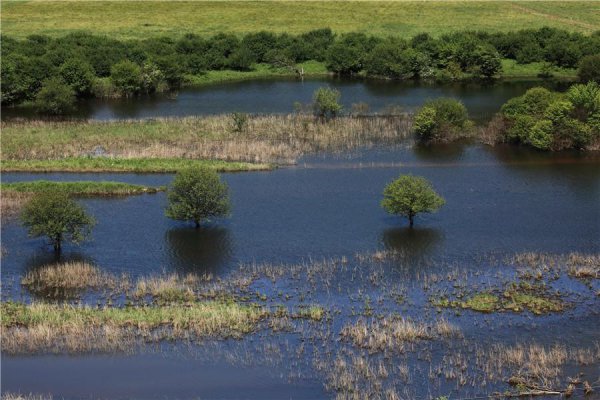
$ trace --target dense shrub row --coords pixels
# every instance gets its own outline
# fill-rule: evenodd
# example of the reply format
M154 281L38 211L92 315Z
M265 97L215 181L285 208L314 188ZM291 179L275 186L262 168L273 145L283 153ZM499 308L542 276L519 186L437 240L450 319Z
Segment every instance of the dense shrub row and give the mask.
M277 67L293 67L298 63L311 60L325 62L329 71L341 74L363 73L367 75L399 79L413 79L433 77L445 79L457 79L467 74L471 76L492 77L501 71L501 58L510 58L522 63L541 61L564 67L577 67L584 57L600 54L600 31L588 36L550 28L506 33L460 32L434 38L427 34L420 34L410 39L398 38L381 38L359 33L336 35L329 29L320 29L296 36L266 32L251 33L241 37L223 33L207 38L192 34L177 38L163 37L123 41L81 32L55 38L33 34L24 41L2 36L2 104L13 104L37 100L41 108L49 112L60 112L69 107L75 97L98 96L130 96L175 88L181 85L185 74L200 74L206 71L228 69L250 71L255 63L265 63ZM589 69L593 75L596 60Z
M558 150L570 148L583 149L592 147L596 148L600 138L600 85L594 81L585 84L575 84L565 93L554 92L541 87L529 89L523 96L513 98L504 104L497 119L490 124L496 133L496 140L509 142L526 144L542 150Z

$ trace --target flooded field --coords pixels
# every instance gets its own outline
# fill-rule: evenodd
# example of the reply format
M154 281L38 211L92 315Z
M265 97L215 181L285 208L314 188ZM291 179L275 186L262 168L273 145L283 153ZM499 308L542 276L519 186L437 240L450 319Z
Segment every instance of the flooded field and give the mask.
M600 373L600 290L598 254L600 250L600 157L575 153L543 154L513 147L454 144L424 148L406 145L358 150L352 153L312 155L293 166L270 171L221 175L231 188L232 216L195 229L164 217L165 193L106 199L84 199L80 201L97 220L92 242L66 247L57 261L41 239L31 239L14 219L2 223L2 299L65 301L64 293L34 290L21 284L23 277L52 262L77 261L89 263L113 278L104 287L80 291L65 300L95 306L113 305L142 312L151 304L172 304L149 278L164 279L186 298L247 304L260 311L249 330L215 339L170 325L150 330L141 326L118 327L115 341L90 328L87 340L68 339L74 332L67 330L64 337L40 339L41 351L27 351L32 342L12 331L3 338L2 373L3 390L25 393L51 394L56 398L342 398L479 398L497 393L536 393L551 398L570 389L575 398L583 398L588 384L597 396ZM408 173L425 176L448 203L438 213L418 217L412 231L402 219L385 214L380 205L382 188L396 176ZM152 186L169 184L172 175L100 174L5 174L2 182L33 180L114 180Z

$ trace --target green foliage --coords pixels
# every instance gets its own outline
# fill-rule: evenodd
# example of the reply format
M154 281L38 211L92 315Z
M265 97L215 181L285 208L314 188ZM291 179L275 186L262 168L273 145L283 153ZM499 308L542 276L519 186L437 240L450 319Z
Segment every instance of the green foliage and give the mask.
M466 108L460 101L449 98L442 98L426 102L422 108L416 113L414 121L414 129L419 139L423 142L453 140L467 135L472 127L472 123L468 118L468 113Z
M77 58L73 58L66 61L60 66L59 73L63 81L71 87L78 96L86 96L90 94L95 75L90 65L84 60Z
M95 224L94 219L87 214L84 208L72 200L66 193L62 192L46 191L36 195L25 205L21 215L21 219L24 226L28 228L29 235L34 237L45 236L49 239L56 252L60 252L63 240L68 240L75 243L78 243L86 239L90 232L91 227Z
M313 109L316 115L322 118L331 118L337 116L343 107L339 102L341 95L338 90L326 87L320 87L313 94Z
M41 89L36 96L35 101L36 108L41 112L51 114L62 114L74 109L75 103L75 93L73 89L57 78L52 78L45 81Z
M155 193L164 189L118 182L92 181L58 182L54 181L39 180L35 181L5 183L0 184L0 188L3 192L10 191L31 193L52 192L61 192L73 196L101 196L124 195L147 193Z
M233 131L237 133L239 133L243 132L246 128L248 124L248 115L245 113L239 112L235 112L231 114L231 116L233 124Z
M125 96L129 96L137 94L142 89L142 71L139 65L129 60L124 60L112 66L110 76L111 80L116 88Z
M504 104L501 110L501 114L505 122L505 128L502 134L504 140L530 145L541 150L559 150L565 148L585 148L600 138L600 87L594 80L588 83L573 85L565 94L552 92L544 88L534 88L527 91L524 95L510 100Z
M596 54L588 56L582 58L579 64L578 75L579 79L584 82L593 81L600 83L600 54Z
M384 197L381 204L386 211L392 214L408 217L411 228L414 223L414 217L419 213L430 213L436 211L445 204L445 200L435 192L430 183L424 177L417 177L410 175L403 175L386 186L383 193Z
M168 196L169 204L166 211L167 216L173 219L185 221L193 221L198 228L201 222L216 217L225 216L229 214L230 207L229 202L227 185L221 181L219 175L213 170L205 168L192 168L178 172L171 186L168 190Z

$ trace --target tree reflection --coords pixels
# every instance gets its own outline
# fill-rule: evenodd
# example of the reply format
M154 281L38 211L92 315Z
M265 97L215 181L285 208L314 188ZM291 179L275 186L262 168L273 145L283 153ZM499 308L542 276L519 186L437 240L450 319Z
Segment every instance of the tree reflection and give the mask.
M443 240L443 234L438 230L430 228L417 228L403 227L388 229L383 232L382 239L384 245L387 250L392 250L398 253L400 257L412 259L424 259L433 255L437 247Z
M165 240L167 245L167 251L172 269L181 273L196 273L201 274L210 273L214 274L231 259L232 245L229 232L226 228L220 227L203 226L197 229L191 227L177 228L171 229L166 232Z

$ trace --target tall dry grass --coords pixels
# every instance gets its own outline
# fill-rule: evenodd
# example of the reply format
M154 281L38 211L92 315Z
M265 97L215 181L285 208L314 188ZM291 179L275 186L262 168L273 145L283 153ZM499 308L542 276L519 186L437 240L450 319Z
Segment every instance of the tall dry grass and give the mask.
M2 220L10 219L14 218L18 216L23 206L31 199L32 195L31 193L18 192L10 191L6 191L2 190L0 193L0 215Z
M95 288L116 288L126 289L129 285L129 279L125 276L120 277L104 272L99 268L88 263L79 261L74 261L58 264L45 265L27 272L21 281L23 285L36 292L42 291L44 292L56 290L81 290Z
M4 158L11 160L50 159L87 156L109 156L121 158L195 158L268 163L293 163L300 155L311 152L345 150L380 143L395 142L410 136L412 121L408 115L388 116L345 116L326 121L320 121L309 115L301 114L284 115L254 115L248 117L246 125L240 130L236 129L231 115L223 115L135 121L118 121L108 122L86 121L57 122L43 121L19 121L1 122L2 132L1 140Z

